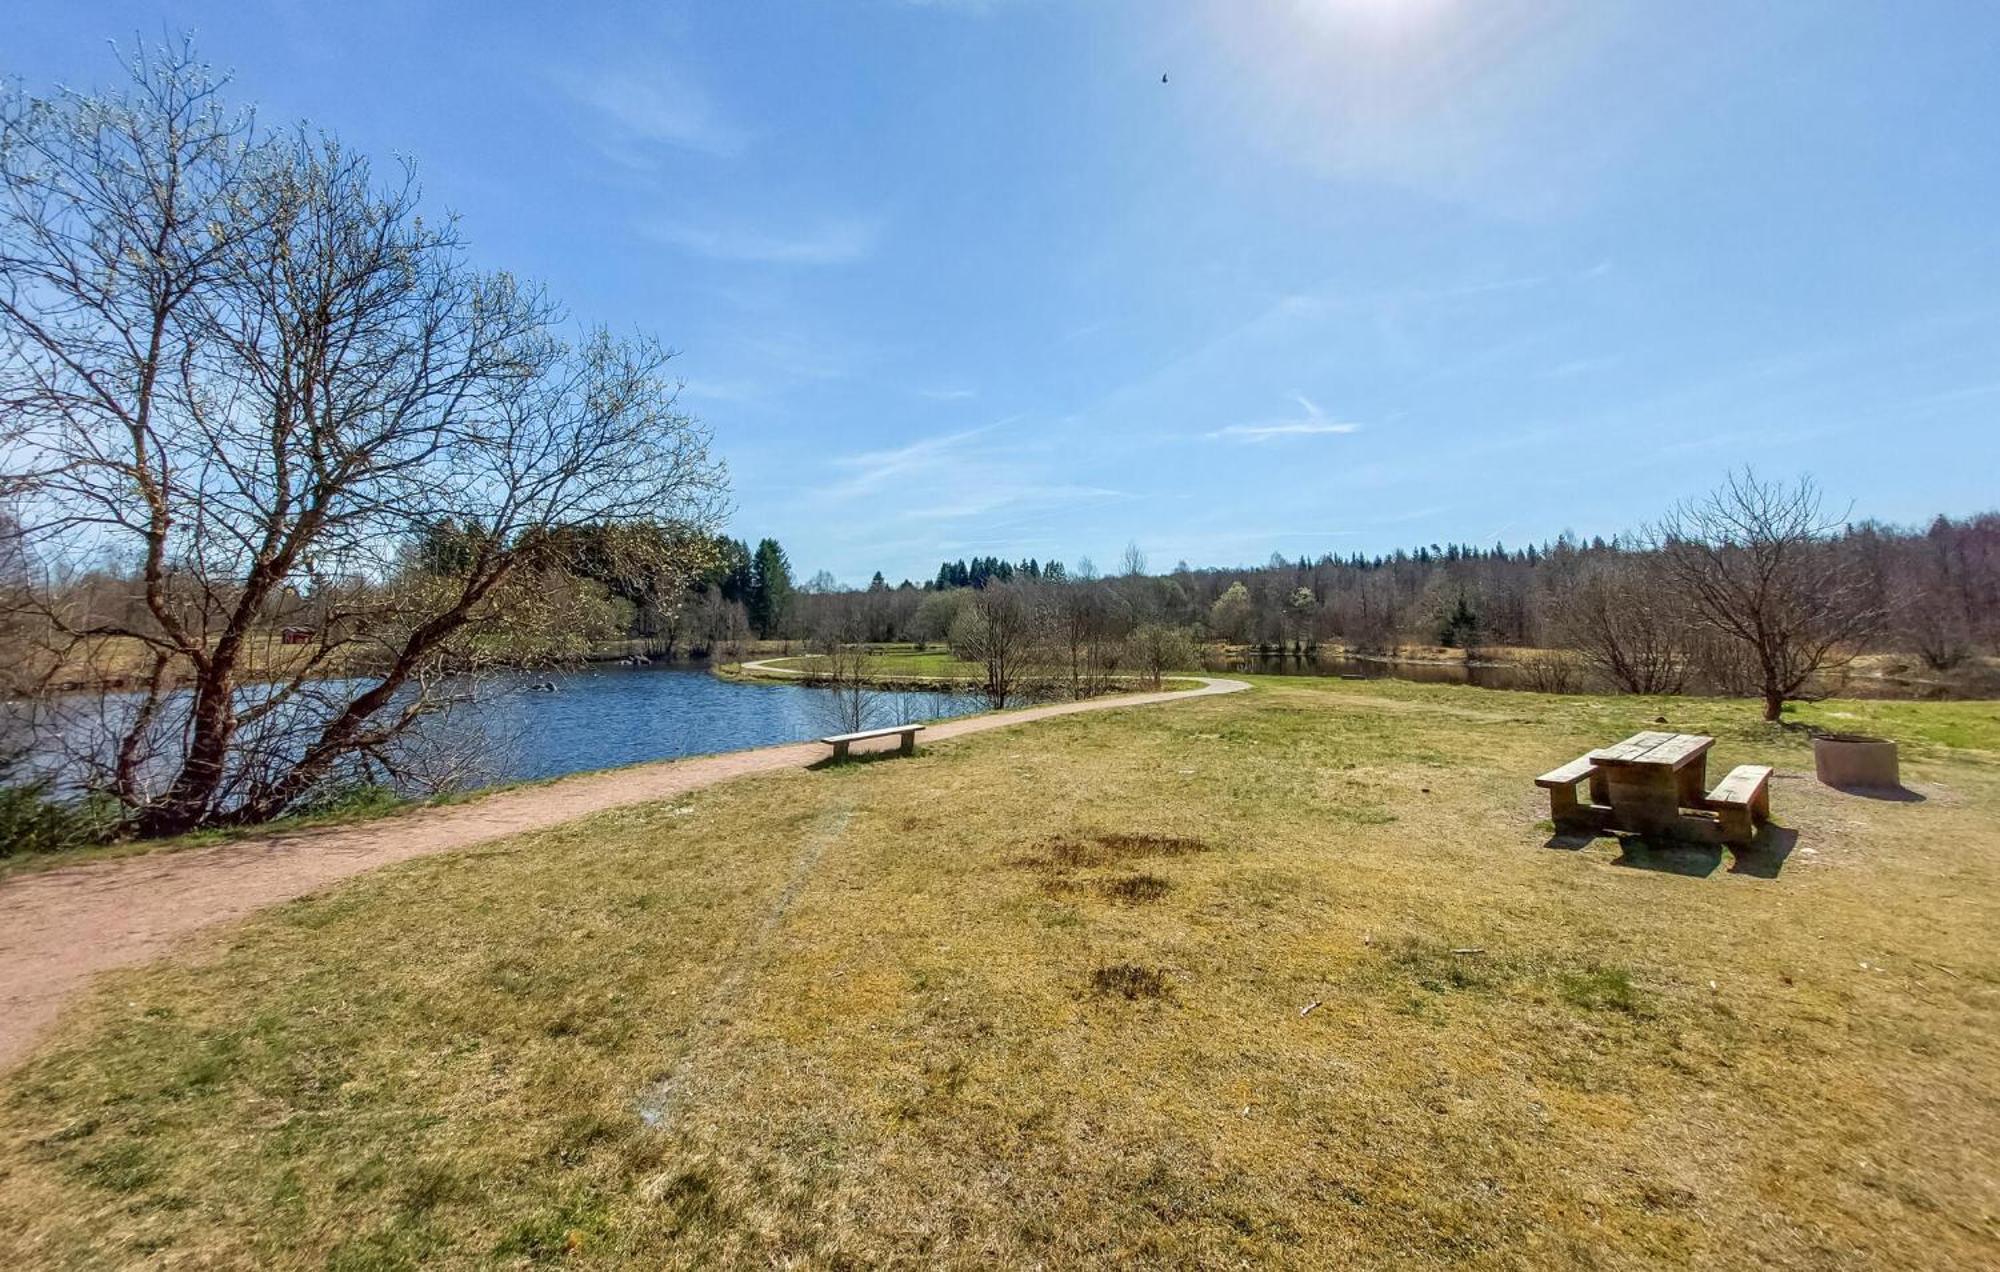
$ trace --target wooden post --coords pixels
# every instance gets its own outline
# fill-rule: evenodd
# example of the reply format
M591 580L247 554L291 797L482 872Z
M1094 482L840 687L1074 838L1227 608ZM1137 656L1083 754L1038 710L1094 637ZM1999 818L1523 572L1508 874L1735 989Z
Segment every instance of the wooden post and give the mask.
M1576 822L1579 810L1575 786L1570 784L1561 784L1549 787L1551 806L1551 820L1558 826Z
M1707 789L1706 776L1706 754L1694 759L1677 770L1677 797L1681 806L1687 808L1701 808Z
M1620 765L1612 768L1610 782L1614 824L1621 829L1648 835L1671 835L1677 830L1680 819L1676 783L1672 773L1649 767Z

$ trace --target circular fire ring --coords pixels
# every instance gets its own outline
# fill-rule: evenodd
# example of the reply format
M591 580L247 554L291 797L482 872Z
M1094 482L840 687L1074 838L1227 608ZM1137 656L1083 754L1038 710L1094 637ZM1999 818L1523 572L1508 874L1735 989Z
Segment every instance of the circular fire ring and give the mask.
M1815 736L1813 741L1816 775L1821 783L1838 788L1895 790L1900 787L1897 743L1882 738L1857 734L1829 733Z

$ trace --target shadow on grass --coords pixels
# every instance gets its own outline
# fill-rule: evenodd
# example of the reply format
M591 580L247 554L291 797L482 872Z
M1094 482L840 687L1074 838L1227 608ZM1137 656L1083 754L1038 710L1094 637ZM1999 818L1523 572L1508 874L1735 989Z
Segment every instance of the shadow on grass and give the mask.
M1722 862L1723 848L1719 845L1695 843L1672 839L1622 834L1617 836L1622 853L1612 864L1629 868L1701 878L1710 876Z
M1796 830L1766 823L1758 827L1757 836L1749 846L1734 850L1734 860L1729 872L1765 879L1775 879L1797 844L1799 836Z
M1566 851L1579 851L1586 848L1602 835L1610 833L1587 828L1560 828L1544 844L1545 848Z
M1832 789L1843 795L1883 802L1912 803L1926 802L1926 797L1921 793L1900 785L1892 788L1876 787L1832 786Z
M808 771L816 772L851 768L899 759L912 759L920 757L924 753L921 749L911 756L904 756L900 750L893 748L863 752L852 752L844 758L836 759L830 756L807 766Z
M1610 830L1562 829L1545 841L1544 848L1574 852L1584 850L1601 837L1615 840L1620 853L1611 864L1628 868L1700 878L1711 876L1721 864L1726 850L1731 855L1729 873L1767 879L1776 879L1798 842L1798 831L1767 823L1759 827L1755 840L1749 845L1739 848L1623 833Z

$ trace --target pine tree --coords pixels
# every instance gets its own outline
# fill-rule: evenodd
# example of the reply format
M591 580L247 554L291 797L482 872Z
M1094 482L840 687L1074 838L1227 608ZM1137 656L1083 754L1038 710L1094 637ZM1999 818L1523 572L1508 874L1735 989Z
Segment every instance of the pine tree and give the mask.
M774 539L767 538L760 541L752 559L750 584L745 604L751 626L760 639L769 639L780 630L791 597L792 587L789 563L783 550Z

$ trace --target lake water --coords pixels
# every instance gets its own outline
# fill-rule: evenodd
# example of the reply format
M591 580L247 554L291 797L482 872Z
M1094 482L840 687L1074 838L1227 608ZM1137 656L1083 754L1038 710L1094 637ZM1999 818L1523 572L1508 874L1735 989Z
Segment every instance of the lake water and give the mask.
M556 674L504 674L446 683L438 696L449 701L420 728L431 736L451 738L449 769L457 786L473 787L812 739L843 730L833 714L833 691L802 684L734 682L718 678L703 668L600 665ZM130 694L111 694L100 698L72 697L63 701L65 713L35 726L20 718L8 722L15 736L30 728L29 765L63 782L80 771L67 759L86 751L106 753L104 740L130 719L137 700ZM884 690L873 697L869 727L966 715L987 709L982 697L941 692ZM338 701L359 690L360 684L322 682L315 687ZM186 696L169 695L165 718L186 710ZM263 691L260 685L242 691L246 708ZM161 777L168 771L169 757L162 757Z
M649 761L807 740L840 730L830 714L830 691L802 684L730 682L695 667L627 667L612 665L547 677L527 676L482 683L475 703L454 712L455 719L470 719L491 738L495 771L489 781L533 779ZM873 726L967 715L986 709L983 699L966 695L925 692L882 692L875 701ZM528 687L544 680L557 686L555 692L538 692Z

